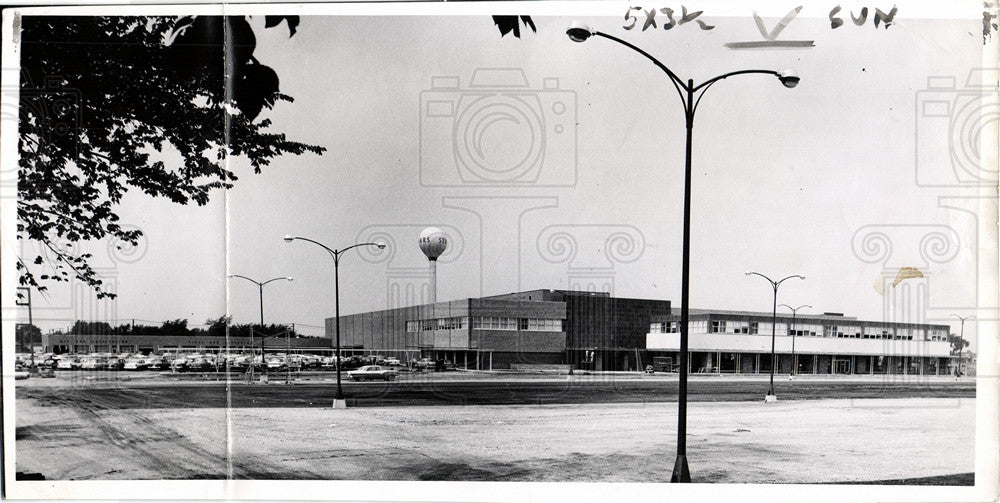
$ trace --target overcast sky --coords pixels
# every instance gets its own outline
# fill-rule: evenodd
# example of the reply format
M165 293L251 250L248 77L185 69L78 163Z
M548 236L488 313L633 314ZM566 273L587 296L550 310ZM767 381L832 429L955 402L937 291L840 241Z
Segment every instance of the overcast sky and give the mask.
M67 327L74 318L160 320L185 317L194 325L228 311L241 323L259 320L257 286L240 279L226 281L227 271L261 280L292 275L294 282L272 282L264 291L265 322L299 323L305 333L320 335L323 319L333 315L333 261L320 247L304 242L283 243L285 233L307 237L337 248L372 239L390 244L382 254L347 252L340 267L342 315L410 303L405 291L425 284L427 262L417 247L417 233L430 224L446 230L452 245L438 265L438 301L540 288L592 287L623 297L666 299L680 306L681 228L685 128L680 100L666 76L641 55L602 37L575 44L563 32L574 19L642 47L682 77L700 82L724 72L745 69L794 69L802 79L797 89L786 89L771 75L738 76L712 85L698 109L694 131L691 268L691 307L770 311L773 291L762 278L743 276L748 268L773 277L806 275L782 285L777 303L814 305L804 313L840 312L863 319L947 323L951 314L976 314L976 305L995 306L976 289L997 271L977 227L996 215L978 212L976 178L955 173L948 146L976 133L978 91L968 94L970 70L983 66L982 18L930 19L911 18L903 2L890 28L853 24L846 3L841 28L831 29L828 4L805 8L776 39L814 41L809 49L730 50L723 43L763 40L750 7L713 16L712 3L701 2L706 31L693 21L664 31L665 13L657 13L657 28L643 31L644 13L629 31L623 3L604 7L604 16L568 5L555 9L525 3L519 12L532 13L538 31L501 38L488 15L422 16L305 16L291 40L285 27L263 30L263 17L256 17L257 59L278 71L282 92L296 98L265 114L290 138L327 147L326 154L280 157L259 176L238 159L239 183L204 207L179 206L136 193L124 199L122 221L142 228L146 239L136 253L112 255L104 243L91 244L98 262L117 283L118 300L96 303L89 292L55 285L47 299L36 297L36 323L45 329ZM761 11L770 30L796 3ZM917 267L925 275L890 286L900 267ZM954 78L956 89L928 90L928 77ZM948 119L961 114L965 130L957 130ZM925 103L950 105L935 116ZM996 172L972 174L995 181ZM527 87L509 87L523 76Z

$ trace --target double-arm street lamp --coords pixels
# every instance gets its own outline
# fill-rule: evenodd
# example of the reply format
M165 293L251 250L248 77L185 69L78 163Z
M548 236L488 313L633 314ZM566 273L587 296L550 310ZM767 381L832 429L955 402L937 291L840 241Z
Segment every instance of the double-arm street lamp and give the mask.
M792 338L792 351L791 355L792 361L792 368L791 375L794 376L796 372L796 368L797 366L795 358L795 339L796 335L795 330L795 322L796 314L799 309L806 308L811 308L814 306L808 305L801 305L797 307L793 308L786 304L780 304L779 307L785 307L791 310L793 315L791 328L790 330Z
M345 248L339 249L332 249L321 243L308 238L286 235L283 240L290 243L295 240L303 240L314 244L324 249L330 254L334 261L335 269L335 340L336 362L336 375L337 389L333 407L337 408L347 407L342 389L341 380L341 356L339 322L339 261L343 253L351 249L362 246L374 246L379 249L383 249L387 246L383 243L366 242L354 244Z
M771 358L770 381L769 390L765 400L772 401L776 400L773 383L774 379L775 368L777 364L775 354L776 317L777 300L777 294L779 286L785 281L792 278L798 278L804 280L806 276L798 275L791 275L776 281L763 274L752 271L747 271L745 276L757 275L767 280L772 285L774 296L774 300L772 318L772 335Z
M727 73L709 79L697 85L690 79L685 82L658 60L643 50L621 39L592 29L584 25L573 23L566 33L573 42L583 42L593 36L602 37L616 42L637 52L648 59L666 74L677 91L683 105L686 129L686 145L682 243L681 317L680 328L680 364L678 405L677 457L670 482L691 482L690 475L686 458L686 416L688 364L688 330L689 314L688 303L690 248L690 227L692 152L692 136L695 112L705 92L712 84L732 76L746 74L764 74L776 76L785 87L792 88L798 84L799 78L790 72L780 72L769 70L744 70Z
M969 315L965 317L962 317L956 314L951 315L958 318L961 322L960 340L958 344L959 348L959 358L957 370L957 377L961 377L962 373L962 353L964 346L964 324L967 319L971 319L975 318L975 315Z
M259 289L260 307L260 324L263 331L264 321L263 298L263 287L268 284L275 281L284 280L291 282L294 278L290 277L277 277L261 282L245 276L236 274L231 274L227 277L234 278L241 278L249 281L257 285Z

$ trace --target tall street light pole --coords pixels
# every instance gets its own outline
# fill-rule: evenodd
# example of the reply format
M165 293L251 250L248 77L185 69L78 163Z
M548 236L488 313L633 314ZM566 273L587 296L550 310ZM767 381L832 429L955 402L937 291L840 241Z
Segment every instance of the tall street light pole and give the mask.
M962 352L964 348L964 324L967 319L971 319L975 318L975 315L969 315L965 317L962 317L956 314L951 315L961 320L961 327L959 347L959 358L957 370L957 377L961 377L962 373Z
M800 79L791 72L780 72L769 70L744 70L727 73L711 78L697 85L690 79L685 82L658 60L643 50L619 38L594 30L582 24L573 23L567 31L567 35L573 42L584 42L592 36L599 36L616 42L637 52L648 59L666 74L677 91L684 107L686 131L685 179L684 190L682 245L681 317L680 328L680 367L678 401L677 455L672 475L671 482L691 482L690 475L686 458L686 416L688 364L688 329L689 315L688 304L689 294L691 181L692 165L692 135L695 112L706 90L713 84L728 77L745 74L764 74L777 76L782 84L789 89L795 87Z
M346 408L346 401L342 390L341 377L341 355L339 321L340 321L339 304L339 261L342 254L351 249L362 246L374 246L379 249L383 249L387 246L383 243L366 242L364 243L358 243L339 250L330 248L323 244L307 238L287 235L282 239L289 243L295 240L301 240L309 242L319 246L326 250L330 254L334 261L335 269L335 340L336 362L336 374L337 390L333 405L334 408Z
M243 275L231 274L227 276L245 279L259 286L259 295L261 338L260 336L261 348L261 362L263 369L263 374L266 378L266 373L265 350L264 346L265 340L263 300L263 287L269 283L280 280L293 281L293 277L276 277L263 282L258 281ZM252 330L251 331L251 368L253 365L253 351Z
M769 391L764 401L772 402L778 400L775 396L773 383L776 364L775 347L777 294L779 286L785 281L792 278L798 278L804 280L806 276L798 275L791 275L776 281L763 274L752 271L747 271L745 276L757 275L767 280L772 285L774 296L772 319L772 335L771 358L770 380Z
M20 298L15 300L15 305L26 306L28 309L28 326L26 332L29 341L30 363L30 372L32 373L37 372L34 355L34 328L32 316L31 291L30 287L17 287L17 290L24 292L25 300L23 303Z
M801 305L797 307L793 308L786 304L780 304L779 308L780 307L785 307L791 310L793 315L792 320L791 330L792 340L792 368L791 375L794 376L796 372L796 368L797 366L795 358L795 339L796 335L795 330L795 324L796 314L799 309L806 308L811 308L814 306L808 305Z
M234 278L241 278L249 281L255 284L259 287L260 309L260 323L262 330L264 325L263 294L263 286L275 281L284 280L291 282L294 278L290 277L276 277L263 282L260 282L246 276L235 274L231 274L227 277Z

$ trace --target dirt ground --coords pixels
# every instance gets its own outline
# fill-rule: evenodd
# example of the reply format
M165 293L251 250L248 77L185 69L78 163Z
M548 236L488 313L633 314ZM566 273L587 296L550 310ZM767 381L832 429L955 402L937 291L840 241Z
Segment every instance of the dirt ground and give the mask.
M261 479L668 482L675 454L676 403L399 407L343 409L293 408L108 409L98 406L45 406L32 399L17 399L16 467L19 472L38 472L50 480L89 479L99 480L220 478ZM723 483L803 483L866 481L947 475L974 471L974 398L907 398L903 399L840 399L764 402L704 402L688 404L688 458L693 481Z

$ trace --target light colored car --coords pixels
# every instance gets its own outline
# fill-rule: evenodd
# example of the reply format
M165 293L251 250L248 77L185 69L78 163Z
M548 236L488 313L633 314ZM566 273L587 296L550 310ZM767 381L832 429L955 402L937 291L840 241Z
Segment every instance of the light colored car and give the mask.
M180 355L176 355L171 359L170 364L170 368L175 371L182 371L186 369L188 364L188 358Z
M132 357L126 359L123 366L123 370L145 370L148 368L148 364L146 363L146 359L140 356Z
M356 381L361 381L381 379L388 381L395 380L398 375L398 372L383 366L375 365L368 365L347 373L348 377Z
M150 355L144 359L144 362L146 369L155 370L164 370L170 367L169 363L165 357L157 355Z
M70 370L79 369L81 363L79 358L74 356L64 355L60 355L61 357L56 359L56 368L60 370Z

